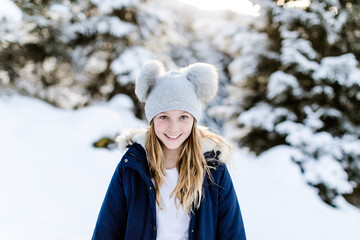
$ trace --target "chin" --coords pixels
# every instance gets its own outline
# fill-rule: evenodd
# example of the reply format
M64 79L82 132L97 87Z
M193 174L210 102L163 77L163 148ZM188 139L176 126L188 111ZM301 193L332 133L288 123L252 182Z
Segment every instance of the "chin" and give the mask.
M165 139L163 141L162 139L163 146L170 150L175 150L179 149L182 145L184 141L174 142L170 142Z
M179 144L175 145L171 144L164 144L163 142L163 144L167 149L171 150L175 150L181 147L181 143L179 146Z

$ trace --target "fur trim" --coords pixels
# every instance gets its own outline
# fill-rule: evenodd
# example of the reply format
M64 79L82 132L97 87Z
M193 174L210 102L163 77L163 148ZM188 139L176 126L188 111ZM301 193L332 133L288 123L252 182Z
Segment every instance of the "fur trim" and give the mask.
M213 65L205 63L197 63L190 65L185 68L179 70L186 74L186 79L193 83L195 87L195 91L198 97L201 102L206 103L213 99L216 95L218 90L218 76L217 69Z
M127 146L132 144L135 142L141 145L145 148L145 144L146 140L147 129L132 129L125 131L115 139L116 144L117 142L117 146L121 151L125 150Z
M145 143L146 139L147 129L131 129L129 130L124 132L114 140L118 143L118 148L123 151L126 150L126 147L134 143L137 143L143 146L144 150L145 148ZM203 153L205 153L214 150L215 152L220 151L221 153L218 157L221 162L226 163L230 161L230 153L226 146L222 144L218 145L213 141L211 139L205 138L203 139L202 140L202 147Z
M158 61L155 60L147 62L140 71L139 75L136 80L135 89L135 93L137 96L140 102L145 102L150 92L155 85L158 78L164 75L165 73L165 69L162 63Z

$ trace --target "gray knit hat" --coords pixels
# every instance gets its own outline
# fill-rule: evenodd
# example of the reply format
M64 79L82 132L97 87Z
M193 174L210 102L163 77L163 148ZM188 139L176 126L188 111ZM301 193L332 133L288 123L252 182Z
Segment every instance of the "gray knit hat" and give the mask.
M189 112L198 122L200 119L202 110L201 105L210 101L215 97L218 89L218 74L216 68L212 65L204 63L196 63L180 69L177 71L171 71L166 73L163 64L158 61L150 61L143 66L136 80L135 93L140 101L141 102L145 103L145 114L150 123L153 117L162 112L172 110L181 110Z

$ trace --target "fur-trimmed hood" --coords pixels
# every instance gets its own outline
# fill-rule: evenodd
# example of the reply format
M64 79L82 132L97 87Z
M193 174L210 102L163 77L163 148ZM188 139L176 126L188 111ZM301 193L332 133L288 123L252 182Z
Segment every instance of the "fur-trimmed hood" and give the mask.
M140 144L145 150L145 144L147 132L147 129L131 129L126 131L125 131L120 135L115 140L120 150L124 151L128 145L133 145L131 144L136 143ZM212 140L208 138L203 138L202 141L202 149L203 153L209 152L211 151L220 152L219 156L218 154L219 161L226 163L230 161L230 159L231 155L229 150L226 145L222 143L218 144Z

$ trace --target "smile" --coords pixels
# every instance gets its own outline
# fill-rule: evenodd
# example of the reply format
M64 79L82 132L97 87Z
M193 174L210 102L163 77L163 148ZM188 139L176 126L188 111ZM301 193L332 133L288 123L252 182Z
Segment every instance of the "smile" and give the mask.
M165 134L166 137L170 139L177 139L183 134L180 134L176 136L172 136Z

